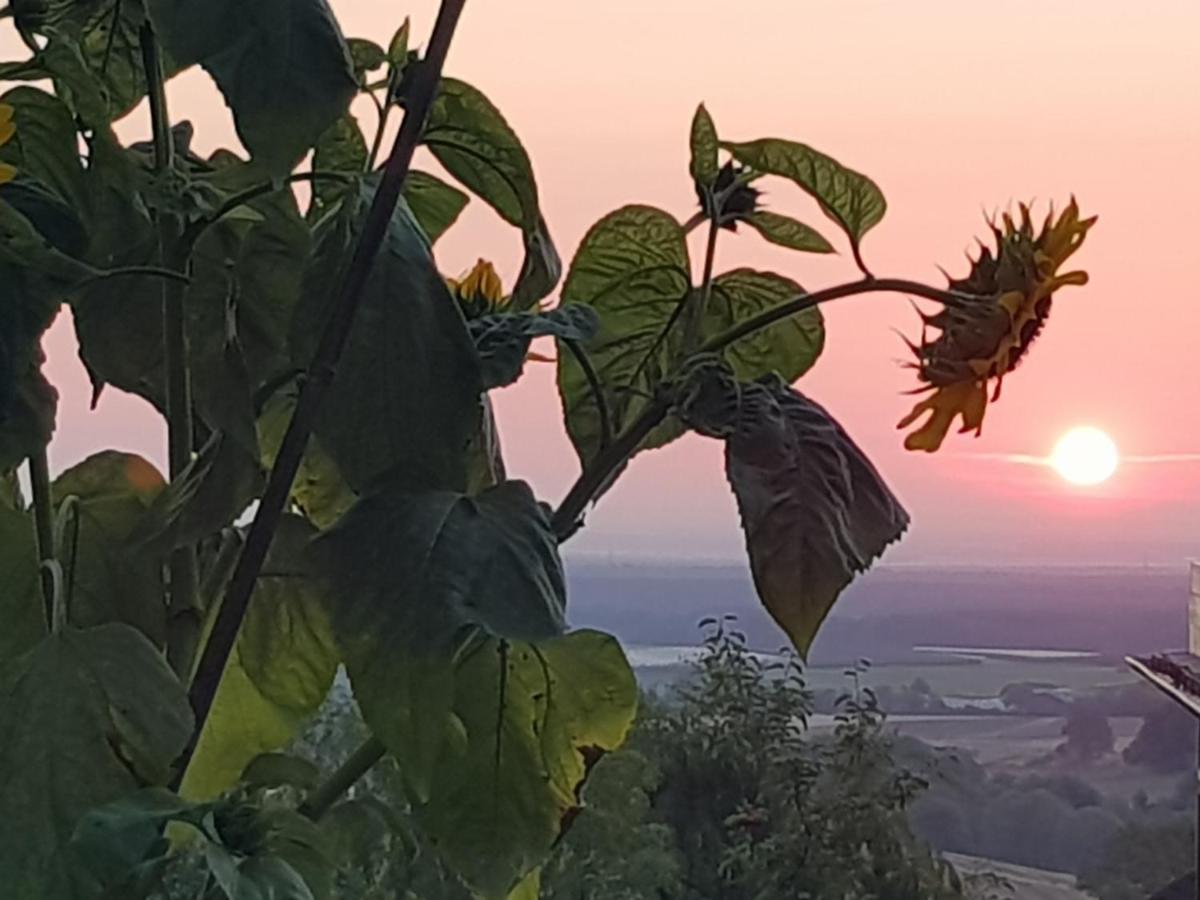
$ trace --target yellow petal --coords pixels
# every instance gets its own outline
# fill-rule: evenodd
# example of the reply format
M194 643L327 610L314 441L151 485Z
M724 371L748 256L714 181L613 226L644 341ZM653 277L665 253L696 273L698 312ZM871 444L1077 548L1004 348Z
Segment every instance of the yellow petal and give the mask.
M15 179L16 171L15 167L4 163L0 163L0 185Z
M901 420L897 427L902 428L912 424L927 412L932 413L923 426L905 438L905 449L933 452L940 448L955 418L961 417L963 422L961 432L974 431L980 434L987 403L985 382L981 380L956 384L940 388L931 396L916 404L911 412Z

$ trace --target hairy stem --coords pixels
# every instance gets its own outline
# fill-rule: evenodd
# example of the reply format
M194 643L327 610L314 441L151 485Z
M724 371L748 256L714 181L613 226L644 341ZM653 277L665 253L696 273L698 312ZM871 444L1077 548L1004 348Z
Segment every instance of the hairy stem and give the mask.
M442 0L425 59L418 64L409 103L349 265L338 286L330 314L263 493L195 673L189 695L195 718L193 735L176 776L178 781L185 772L209 713L268 550L284 510L323 399L334 378L335 369L350 332L372 265L385 237L440 81L442 68L465 0Z
M578 529L581 517L587 506L611 481L653 429L659 425L670 411L670 401L658 396L646 406L636 420L604 451L598 454L593 462L585 468L555 512L552 523L559 542L565 541ZM697 353L715 353L777 322L824 303L850 296L871 293L904 293L919 296L951 306L959 305L967 299L964 295L900 278L878 279L871 278L835 286L811 293L798 295L734 326L708 340L698 348Z
M55 588L54 578L47 564L55 560L54 535L54 513L52 500L47 451L43 449L28 459L32 498L32 504L41 580L45 617L48 628L52 627L54 618Z
M685 315L684 338L683 345L687 352L691 352L697 344L704 316L711 298L713 269L715 262L716 244L720 227L715 215L709 221L709 225L701 283L698 295L689 297L687 301L689 307Z
M385 755L387 749L378 738L372 736L357 748L326 781L313 790L298 808L300 812L314 821L319 820L338 799Z
M161 299L165 381L169 473L172 480L177 479L190 463L194 436L188 346L183 298L186 282L164 279L161 285ZM172 551L169 562L167 658L175 673L183 679L191 668L199 637L201 616L197 604L197 564L195 547L185 546ZM150 107L155 169L161 179L169 178L174 160L174 148L167 105L161 53L151 25L148 20L140 29L139 39ZM182 249L182 232L179 220L172 214L160 209L157 214L159 264L186 277L187 258Z

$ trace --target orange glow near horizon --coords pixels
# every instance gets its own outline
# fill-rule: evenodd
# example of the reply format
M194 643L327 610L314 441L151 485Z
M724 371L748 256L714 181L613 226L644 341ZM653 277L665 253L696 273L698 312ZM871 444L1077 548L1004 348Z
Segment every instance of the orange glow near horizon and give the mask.
M723 136L736 140L776 135L805 141L878 181L890 208L862 248L875 273L940 282L939 265L960 276L990 214L1024 201L1061 205L1073 194L1099 221L1073 264L1090 272L1089 286L1064 289L1028 361L1005 381L1003 399L989 407L981 439L953 435L941 455L907 454L894 424L910 406L911 373L896 365L906 352L893 329L912 335L920 325L903 297L850 300L827 309L828 344L823 359L799 385L841 420L913 513L913 530L886 559L899 562L1177 562L1200 546L1200 464L1122 467L1121 476L1087 491L1069 491L1047 467L983 464L978 455L1043 453L1075 421L1102 422L1130 456L1200 451L1200 379L1193 374L1200 315L1194 284L1194 210L1200 206L1200 182L1187 176L1200 154L1199 3L1171 0L1141 7L1115 0L1063 5L1020 0L1004 6L941 0L921 3L749 0L736 9L715 0L613 0L603 5L557 0L468 3L447 70L484 88L520 134L534 162L546 216L565 262L592 221L626 202L650 202L686 219L696 204L687 171L687 127L697 102L705 102ZM636 459L572 545L577 553L737 558L742 542L716 442L691 437ZM162 426L142 402L110 392L89 412L87 383L65 315L48 339L49 374L65 396L51 462L59 469L108 444L163 458ZM551 503L563 495L578 467L564 434L551 366L531 364L522 383L495 396L508 468ZM519 265L520 239L476 200L437 249L443 272L460 273L481 256L494 261L509 286ZM837 256L814 258L771 247L750 233L722 237L716 268L771 267L813 288L857 277L843 243ZM170 85L172 114L195 121L201 153L235 141L227 112L202 73L190 72ZM415 0L398 8L360 0L332 0L347 34L386 43L402 15L410 14L418 43L432 26L436 0ZM812 203L786 184L765 182L767 206L836 234ZM141 110L120 125L124 139L144 139L148 125ZM21 52L10 32L0 29L0 47L11 57ZM369 104L355 110L369 130L375 118Z

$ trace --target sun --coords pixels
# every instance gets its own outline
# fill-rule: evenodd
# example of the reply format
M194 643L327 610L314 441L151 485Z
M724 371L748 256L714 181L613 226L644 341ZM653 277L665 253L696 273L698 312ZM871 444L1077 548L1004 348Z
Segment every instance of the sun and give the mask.
M1078 486L1090 486L1099 484L1109 479L1117 470L1120 460L1119 452L1115 443L1104 431L1094 427L1087 426L1072 428L1058 440L1049 459L1050 465L1067 481Z

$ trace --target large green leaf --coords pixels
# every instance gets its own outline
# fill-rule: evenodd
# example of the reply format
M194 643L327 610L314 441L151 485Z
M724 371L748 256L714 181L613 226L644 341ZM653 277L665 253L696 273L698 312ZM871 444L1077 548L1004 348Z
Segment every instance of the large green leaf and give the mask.
M59 509L70 498L75 498L64 512L63 545L60 550L69 620L76 626L85 627L117 622L134 626L157 647L165 640L166 614L163 598L162 558L131 545L130 538L145 519L148 510L166 486L162 475L141 456L117 451L101 451L62 473L52 484L52 500Z
M743 387L741 420L726 444L726 473L737 499L756 589L768 611L788 634L797 649L806 656L818 629L843 589L905 531L910 518L865 455L831 416L820 406L772 376Z
M0 161L14 166L21 172L32 176L51 189L64 201L76 207L83 206L83 168L79 156L77 131L70 110L57 97L33 87L19 85L0 96L0 104L11 106L16 130L11 139L0 148Z
M248 5L237 0L148 0L148 9L165 48L181 65L200 64L213 78L233 112L239 136L255 160L275 172L290 170L328 127L344 113L357 88L347 46L326 0L262 0Z
M792 181L817 200L824 212L842 227L856 248L867 231L881 220L886 210L886 201L878 186L870 179L806 145L782 139L762 139L744 143L722 142L721 146L730 152L737 161L758 172L780 176Z
M137 631L125 625L112 624L85 630L68 629L50 637L30 653L7 665L0 674L0 805L6 816L5 839L0 842L0 880L7 896L45 900L78 900L98 894L94 877L72 864L67 848L78 818L87 810L116 799L146 784L161 783L189 737L193 721L184 690L151 644Z
M333 173L356 177L364 175L369 154L367 143L357 119L352 113L346 112L329 126L321 135L315 144L312 165L313 173ZM314 210L324 210L348 190L353 190L346 183L324 178L314 180L312 190Z
M481 383L475 353L460 312L433 263L430 247L404 202L398 204L383 245L374 261L349 339L319 414L316 434L351 486L359 490L381 476L395 477L419 486L461 489L466 485L465 449L479 423ZM347 257L356 240L372 195L369 184L360 193L347 199L318 226L316 250L292 329L292 354L297 368L308 369L326 324Z
M465 640L475 633L513 639L535 640L554 636L562 630L565 593L563 574L547 509L536 502L527 484L506 481L474 497L446 491L407 492L389 491L364 497L317 545L329 577L335 631L364 719L399 759L409 788L420 798L428 797L430 775L450 734L455 660Z
M561 275L561 263L540 212L537 187L529 157L518 137L499 111L483 93L467 83L451 78L443 78L422 139L434 155L450 174L495 209L504 220L522 230L526 256L511 299L515 310L528 310L551 291Z
M279 749L289 742L322 703L333 680L338 658L319 586L310 574L307 560L313 528L296 515L283 519L253 594L232 655L180 790L192 800L209 800L234 784L253 758Z
M46 634L46 617L38 570L38 558L32 518L26 513L0 502L0 622L4 623L0 631L0 667L24 653L37 644Z
M457 670L454 717L463 734L460 752L448 752L439 760L429 801L417 806L417 816L438 850L471 887L487 898L502 898L545 859L579 805L579 791L589 768L605 752L620 747L634 721L638 698L635 678L616 639L586 629L539 643L486 640L473 649Z
M819 309L814 307L737 341L724 352L739 380L750 381L775 372L790 384L810 369L822 352L825 335L823 317ZM725 273L714 279L712 297L705 314L703 330L706 337L714 336L753 316L804 293L803 288L794 281L774 273L742 268Z
M599 330L587 350L598 375L614 433L620 433L645 405L654 388L667 373L678 351L678 328L673 328L683 303L691 291L689 257L681 224L667 213L649 206L626 206L611 213L588 230L573 260L562 293L562 308L585 303L598 314ZM558 382L568 433L583 463L591 461L603 442L600 410L583 369L566 347L560 347L558 358ZM673 422L657 430L643 445L643 449L665 444L681 432Z

